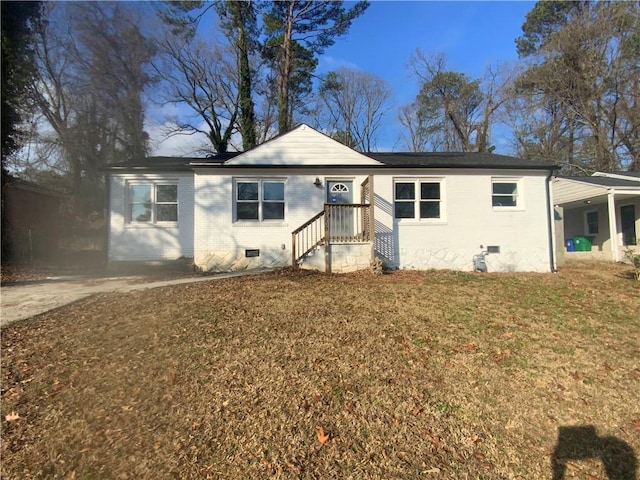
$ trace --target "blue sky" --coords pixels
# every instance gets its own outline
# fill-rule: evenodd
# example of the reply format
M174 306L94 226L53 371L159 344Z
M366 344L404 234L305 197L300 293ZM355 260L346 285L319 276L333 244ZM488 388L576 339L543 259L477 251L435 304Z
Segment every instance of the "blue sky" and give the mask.
M406 63L418 47L428 54L444 53L449 69L464 73L474 78L481 77L489 64L516 61L515 39L522 34L521 28L527 14L534 6L536 2L462 2L400 1L373 1L365 13L354 21L348 34L327 50L320 60L318 71L319 75L343 65L373 73L389 82L393 91L393 106L387 117L380 135L379 148L384 151L398 146L397 141L400 129L396 113L398 107L414 100L419 88L418 82L410 73Z
M346 66L375 74L389 82L393 92L391 108L379 133L378 149L382 151L401 149L402 145L398 141L401 129L397 119L397 108L414 100L419 88L418 83L407 67L411 55L419 48L427 54L445 54L447 61L447 67L451 70L462 72L473 78L480 78L490 64L516 61L515 39L522 34L521 27L527 14L534 6L536 2L497 1L493 2L475 1L378 1L374 0L364 14L355 20L346 36L338 39L319 59L317 74L321 75L331 70ZM506 138L509 134L506 130L498 128L494 131L500 138L496 138L496 153L510 153ZM181 143L177 137L160 145L157 153L170 154L174 143Z

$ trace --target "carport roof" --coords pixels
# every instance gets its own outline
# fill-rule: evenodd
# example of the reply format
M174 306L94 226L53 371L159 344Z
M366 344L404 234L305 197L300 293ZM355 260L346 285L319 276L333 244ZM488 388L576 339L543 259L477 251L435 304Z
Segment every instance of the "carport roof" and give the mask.
M601 176L582 176L578 177L558 177L562 179L572 180L595 185L609 188L624 187L636 187L640 188L640 182L636 180L629 180L611 177Z
M640 181L628 180L623 178L607 176L603 175L574 177L557 177L554 182L553 192L554 204L571 208L580 206L588 200L592 203L606 202L608 193L613 191L617 198L635 197L640 195Z

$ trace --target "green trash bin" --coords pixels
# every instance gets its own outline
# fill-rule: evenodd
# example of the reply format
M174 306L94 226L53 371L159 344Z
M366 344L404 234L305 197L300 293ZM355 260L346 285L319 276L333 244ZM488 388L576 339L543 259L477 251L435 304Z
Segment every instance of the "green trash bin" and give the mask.
M595 237L585 236L573 236L573 240L575 247L575 251L587 252L592 250L592 242Z

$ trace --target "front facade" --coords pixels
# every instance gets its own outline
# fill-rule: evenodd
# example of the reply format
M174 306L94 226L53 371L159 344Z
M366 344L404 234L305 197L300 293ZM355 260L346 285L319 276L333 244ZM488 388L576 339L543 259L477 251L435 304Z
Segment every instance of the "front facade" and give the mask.
M551 271L554 267L550 194L549 181L555 167L536 164L513 158L486 154L360 154L304 125L247 152L208 159L153 159L134 165L115 166L110 173L110 224L109 255L110 261L144 261L193 257L194 266L205 271L223 271L261 267L305 266L336 271L347 271L368 267L372 256L382 259L389 268L423 269L442 268L469 271L475 269L474 257L490 250L484 258L489 271Z

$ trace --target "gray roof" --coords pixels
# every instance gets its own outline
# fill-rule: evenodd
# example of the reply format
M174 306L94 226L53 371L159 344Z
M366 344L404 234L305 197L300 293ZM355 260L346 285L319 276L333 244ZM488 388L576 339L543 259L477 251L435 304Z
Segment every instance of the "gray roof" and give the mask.
M633 187L640 188L640 182L632 180L628 180L610 177L598 176L586 176L564 177L558 177L560 178L564 178L569 180L573 180L594 185L606 187Z
M132 162L124 162L110 165L106 168L113 170L147 170L170 171L175 171L192 170L190 163L195 162L202 164L221 165L226 161L240 154L242 152L228 152L208 157L170 157L162 156L148 157Z
M364 154L391 167L403 167L414 168L418 167L431 168L510 168L541 169L560 168L555 165L508 156L482 152L386 152L382 153L366 153Z
M487 153L473 152L426 152L422 153L404 152L385 152L383 153L363 153L367 156L382 163L385 167L396 168L450 168L541 169L558 169L556 165L521 159L514 157ZM146 170L169 171L185 171L208 166L224 166L226 161L238 156L241 152L229 152L205 158L191 157L149 157L133 162L125 162L108 166L109 170ZM307 166L304 168L329 168L328 164L319 166ZM353 168L354 165L344 165L335 165L335 167ZM365 168L380 168L372 165L366 165ZM247 165L246 168L256 168L256 165ZM262 168L270 168L270 165L263 165Z

